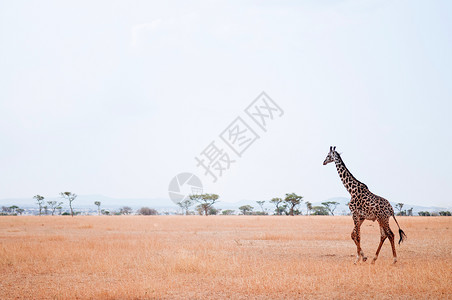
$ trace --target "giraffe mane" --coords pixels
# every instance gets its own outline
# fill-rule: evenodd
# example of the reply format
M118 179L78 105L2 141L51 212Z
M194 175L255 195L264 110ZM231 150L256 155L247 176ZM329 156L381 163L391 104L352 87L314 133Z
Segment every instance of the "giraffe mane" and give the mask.
M343 160L342 161L341 154L343 153L340 153L336 151L335 151L339 159L344 166L348 171L351 177L357 182L361 184L367 189L368 189L367 185L358 180L350 171L347 167Z

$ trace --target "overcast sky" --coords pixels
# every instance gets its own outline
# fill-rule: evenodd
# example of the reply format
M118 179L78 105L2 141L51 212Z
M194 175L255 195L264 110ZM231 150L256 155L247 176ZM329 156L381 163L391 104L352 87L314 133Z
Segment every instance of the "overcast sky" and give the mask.
M392 201L423 205L452 206L452 120L452 1L159 1L0 1L0 199L30 197L37 194L55 198L59 192L70 191L82 195L100 194L113 197L142 198L168 198L168 183L180 172L193 172L202 180L204 191L219 194L222 201L267 200L292 192L302 195L306 201L315 202L338 196L348 196L333 165L322 166L330 145L336 145L350 171L373 192ZM220 135L239 115L260 137L239 157L222 142ZM234 161L214 184L195 160L213 141ZM264 90L285 113L269 122L265 133L243 111Z

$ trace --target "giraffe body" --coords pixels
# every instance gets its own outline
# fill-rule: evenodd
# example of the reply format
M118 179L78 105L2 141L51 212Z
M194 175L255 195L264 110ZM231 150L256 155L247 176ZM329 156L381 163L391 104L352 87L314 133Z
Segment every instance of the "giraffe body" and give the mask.
M323 164L325 165L334 161L339 175L343 184L351 196L349 206L354 222L354 228L351 234L351 238L355 243L357 247L357 256L355 264L361 259L366 262L367 258L362 251L360 244L360 227L364 220L378 221L380 227L381 239L372 263L375 263L386 237L390 240L395 264L397 262L397 258L394 241L394 234L389 226L389 220L392 216L399 227L399 233L400 237L399 244L403 241L406 236L400 227L395 217L393 209L388 200L372 193L365 184L357 180L350 172L345 165L339 154L335 151L335 147L330 147L330 151L327 156Z

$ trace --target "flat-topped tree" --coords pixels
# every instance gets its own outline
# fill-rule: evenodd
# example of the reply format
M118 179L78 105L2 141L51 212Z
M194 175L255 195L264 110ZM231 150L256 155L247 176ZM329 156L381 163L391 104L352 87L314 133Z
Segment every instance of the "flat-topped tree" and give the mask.
M43 202L45 198L43 196L39 195L35 195L33 198L35 199L37 204L38 204L39 208L39 215L42 215Z
M293 216L295 207L299 205L301 202L303 197L298 195L294 193L287 193L285 198L284 201L285 202L289 205L289 215Z
M306 202L305 203L307 210L307 214L310 215L311 210L312 212L313 207L311 202L308 201Z
M50 209L51 213L52 217L53 216L56 210L59 207L63 204L63 202L51 201L47 201L47 203Z
M336 208L340 203L335 201L326 201L321 203L332 216L334 216L334 211Z
M72 206L72 202L76 199L77 195L75 193L67 192L61 192L60 194L62 198L68 200L71 213L72 218L74 214Z
M272 203L276 206L276 209L275 210L277 215L282 215L282 212L285 210L281 208L280 205L283 201L283 199L279 198L273 198L269 201Z
M124 206L120 208L119 213L123 215L128 215L132 213L132 208L128 206Z
M178 206L185 211L185 215L188 215L189 213L189 208L193 205L193 201L190 199L186 199L176 204L178 205Z
M94 203L98 208L98 214L99 216L101 211L100 208L101 202L99 201L95 201Z
M250 205L242 205L244 206L240 206L239 209L243 215L248 215L252 214L254 207L253 207Z
M261 208L262 213L266 214L265 213L265 211L263 206L265 203L265 201L256 201L256 202Z
M404 205L404 203L397 203L395 206L398 210L399 211L397 215L402 215L402 209Z
M190 200L197 202L200 204L200 208L204 211L205 216L208 216L210 208L214 205L213 204L217 202L219 197L217 194L196 194L194 195L190 195Z

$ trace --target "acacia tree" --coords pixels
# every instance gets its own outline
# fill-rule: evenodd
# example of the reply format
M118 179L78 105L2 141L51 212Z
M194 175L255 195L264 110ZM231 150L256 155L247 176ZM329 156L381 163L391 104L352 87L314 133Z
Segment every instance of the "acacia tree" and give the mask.
M190 199L186 199L176 204L178 205L178 206L185 211L185 215L188 215L189 211L189 208L193 205L193 201Z
M312 209L314 211L313 215L328 215L328 212L326 208L324 207L326 206L313 206Z
M310 215L310 213L313 207L312 208L312 203L308 201L304 204L306 204L307 212L308 215Z
M100 215L100 208L101 202L99 201L95 201L94 203L98 208L98 215Z
M407 211L407 216L413 216L413 207L409 209Z
M288 206L288 204L286 203L280 206L280 208L281 212L285 214L285 215L289 215L289 211L287 210Z
M60 194L62 198L68 200L71 213L72 218L74 214L72 206L72 202L76 199L77 195L75 193L67 192L61 192Z
M119 213L124 215L128 215L132 213L132 208L128 206L124 206L120 208Z
M8 215L11 211L10 207L4 206L2 206L2 215Z
M51 201L47 201L48 206L50 207L51 215L53 216L57 208L58 209L63 203L64 202Z
M217 202L219 197L217 194L209 194L205 193L207 194L198 194L190 195L190 200L193 201L197 202L200 204L198 206L200 211L203 211L205 216L208 216L210 209L213 205L213 204Z
M38 204L39 208L39 215L42 215L43 202L45 198L43 196L39 195L35 195L33 198L35 199L37 204Z
M263 206L265 202L266 201L256 201L256 202L261 208L262 213L265 214L265 211Z
M399 211L397 215L401 215L402 209L404 205L404 203L397 203L395 206L398 210Z
M336 209L337 205L341 204L340 203L335 201L326 201L321 203L329 213L334 216L334 210Z
M272 203L276 206L276 209L275 210L277 215L282 215L283 210L282 209L279 205L284 201L280 198L273 198L269 201Z
M293 216L295 207L299 205L301 202L303 197L298 195L294 193L286 193L286 196L284 200L289 206L289 215Z
M15 215L17 214L17 210L19 207L15 205L13 205L9 207L11 211L12 214Z
M243 215L250 215L252 212L254 208L250 205L242 205L244 206L240 206L239 209Z
M201 205L200 204L195 207L196 211L198 214L199 215L203 215L204 213L204 211Z

